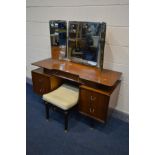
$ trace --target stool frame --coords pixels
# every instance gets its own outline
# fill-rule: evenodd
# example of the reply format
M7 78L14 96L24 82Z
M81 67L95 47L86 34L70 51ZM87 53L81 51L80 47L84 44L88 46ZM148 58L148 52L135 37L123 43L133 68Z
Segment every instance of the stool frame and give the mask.
M44 101L45 107L46 119L49 120L49 110L52 106L52 109L56 109L54 108L61 110L59 111L63 112L64 116L64 129L66 133L68 130L68 116L71 110L75 109L77 106L77 105L74 106L67 110L64 110L56 106L51 103L49 103L46 101Z

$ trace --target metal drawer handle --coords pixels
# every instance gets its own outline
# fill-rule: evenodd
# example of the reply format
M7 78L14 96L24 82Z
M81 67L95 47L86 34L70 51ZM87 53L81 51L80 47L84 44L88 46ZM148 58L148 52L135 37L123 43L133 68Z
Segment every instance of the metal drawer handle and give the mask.
M93 107L93 109L89 108L89 111L93 113L95 111Z
M58 74L58 71L55 71L54 74Z
M96 100L96 97L91 96L90 100L91 98L91 102L92 101Z
M40 88L40 92L42 93L43 92L43 88Z
M39 79L39 82L41 82L45 79Z
M44 88L40 88L40 93L43 93L44 92Z

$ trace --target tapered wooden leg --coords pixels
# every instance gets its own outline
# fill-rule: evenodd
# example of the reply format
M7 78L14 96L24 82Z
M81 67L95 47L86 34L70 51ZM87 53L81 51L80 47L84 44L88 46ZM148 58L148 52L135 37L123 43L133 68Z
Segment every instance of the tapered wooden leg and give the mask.
M64 128L65 132L67 132L68 126L68 111L65 111L64 114Z
M46 117L47 121L49 118L49 107L48 103L45 103L45 105Z

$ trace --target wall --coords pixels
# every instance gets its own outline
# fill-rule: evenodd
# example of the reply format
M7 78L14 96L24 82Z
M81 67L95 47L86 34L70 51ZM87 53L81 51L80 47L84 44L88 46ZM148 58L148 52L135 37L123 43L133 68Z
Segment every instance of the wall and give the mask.
M128 95L129 87L129 74L128 76L129 66L128 68L129 63L128 59L129 55L129 45L128 41L129 33L128 35L129 29L129 7L128 0L64 0L27 0L27 22L26 20L27 28L27 67L26 69L27 73L27 77L31 78L31 70L35 68L34 66L30 66L32 62L36 61L50 57L50 45L49 28L48 23L50 19L54 20L60 19L70 21L68 20L91 21L105 21L107 24L107 29L105 50L104 61L104 68L110 69L123 72L121 88L118 101L118 105L116 109L126 113L130 112L129 111L129 93Z

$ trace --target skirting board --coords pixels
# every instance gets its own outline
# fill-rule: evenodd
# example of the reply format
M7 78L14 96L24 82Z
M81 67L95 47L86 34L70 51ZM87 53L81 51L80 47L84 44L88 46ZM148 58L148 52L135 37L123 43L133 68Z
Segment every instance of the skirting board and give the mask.
M114 109L112 113L112 117L117 118L123 121L128 122L129 122L129 115L126 113L119 111L115 109ZM26 83L30 84L31 86L32 84L32 79L31 79L27 77L26 78Z
M114 109L112 113L112 117L117 118L125 122L129 122L129 114L123 112L118 110Z
M32 79L28 77L26 77L26 83L28 83L28 84L32 85Z

